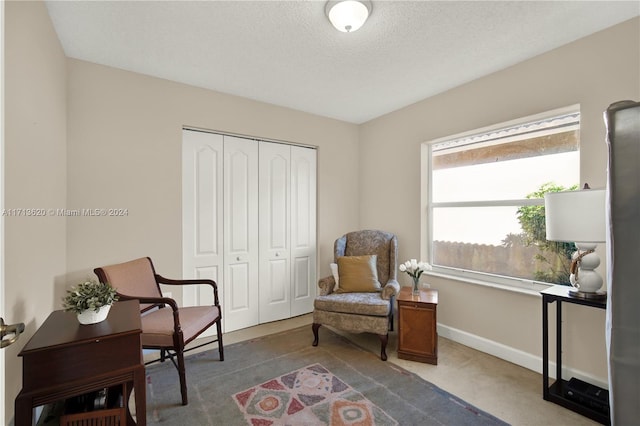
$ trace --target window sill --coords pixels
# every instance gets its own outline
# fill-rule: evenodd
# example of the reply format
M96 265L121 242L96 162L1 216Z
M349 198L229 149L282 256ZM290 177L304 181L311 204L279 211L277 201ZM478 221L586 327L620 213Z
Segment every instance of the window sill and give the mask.
M540 292L550 287L553 284L547 284L526 280L514 281L514 284L505 284L493 282L486 280L482 280L472 277L442 272L432 271L425 271L424 275L436 277L455 281L467 284L476 285L527 295L532 296L541 297Z

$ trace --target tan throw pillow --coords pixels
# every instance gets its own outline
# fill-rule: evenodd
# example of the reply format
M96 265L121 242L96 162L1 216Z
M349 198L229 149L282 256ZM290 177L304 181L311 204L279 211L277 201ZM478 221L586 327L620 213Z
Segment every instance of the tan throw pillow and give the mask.
M381 290L381 286L378 280L377 271L377 255L369 255L367 256L345 256L337 258L340 287L337 291L338 293L359 292L373 292Z

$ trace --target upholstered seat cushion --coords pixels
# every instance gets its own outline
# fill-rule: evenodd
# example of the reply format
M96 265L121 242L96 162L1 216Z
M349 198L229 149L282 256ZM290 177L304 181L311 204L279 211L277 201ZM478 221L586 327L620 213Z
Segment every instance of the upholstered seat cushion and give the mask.
M317 296L314 302L314 308L317 310L340 313L344 313L374 316L380 316L384 317L390 314L390 305L389 300L384 300L379 292L367 293L334 293L324 296Z
M143 314L141 318L143 335L141 336L142 346L173 346L173 335L174 331L173 312L170 306ZM192 307L184 307L179 309L180 320L183 333L184 341L188 342L209 325L213 323L220 315L218 308L214 306L196 306Z

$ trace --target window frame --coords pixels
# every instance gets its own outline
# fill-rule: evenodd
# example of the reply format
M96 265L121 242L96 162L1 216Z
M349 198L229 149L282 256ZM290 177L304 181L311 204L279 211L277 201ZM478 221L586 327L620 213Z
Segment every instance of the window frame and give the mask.
M575 104L565 107L559 108L472 130L423 142L421 146L421 221L420 226L421 244L421 258L425 259L432 265L433 269L424 273L429 275L463 282L530 294L536 294L554 284L533 280L503 276L451 267L433 265L432 249L433 245L433 209L437 207L462 207L466 206L477 207L544 205L544 199L519 199L478 201L442 202L434 203L432 199L433 192L431 176L432 172L432 152L431 147L436 144L493 132L506 128L519 126L527 123L549 119L556 116L574 113L581 114L580 105ZM580 154L580 146L578 140L578 151Z

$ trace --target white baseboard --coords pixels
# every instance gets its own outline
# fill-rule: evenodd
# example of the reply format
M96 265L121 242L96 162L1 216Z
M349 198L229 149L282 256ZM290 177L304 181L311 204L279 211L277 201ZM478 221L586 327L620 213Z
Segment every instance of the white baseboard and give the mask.
M453 341L510 362L541 374L543 362L541 357L528 353L512 347L457 329L438 323L437 328L438 334L443 337ZM562 375L564 379L574 377L608 390L608 381L585 372L564 366ZM555 362L549 362L549 374L551 378L556 379L556 366Z

